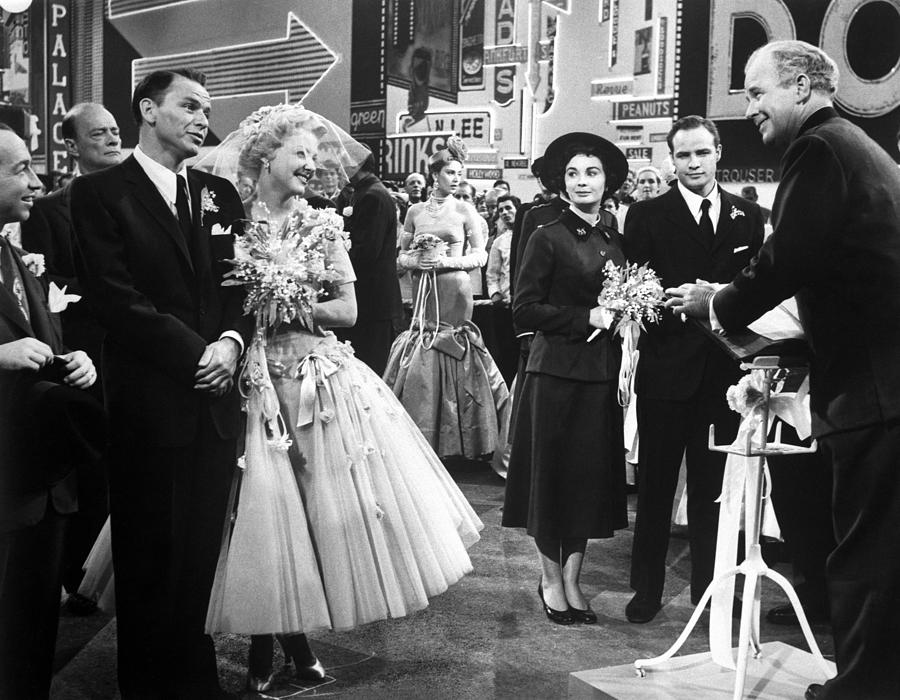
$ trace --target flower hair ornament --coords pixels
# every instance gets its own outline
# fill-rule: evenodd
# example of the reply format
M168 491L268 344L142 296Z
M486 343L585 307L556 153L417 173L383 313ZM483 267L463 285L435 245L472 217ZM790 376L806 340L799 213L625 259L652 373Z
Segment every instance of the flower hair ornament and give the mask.
M447 138L444 146L436 151L432 155L429 160L429 164L430 168L442 167L453 160L464 164L467 157L467 148L461 138L454 134Z

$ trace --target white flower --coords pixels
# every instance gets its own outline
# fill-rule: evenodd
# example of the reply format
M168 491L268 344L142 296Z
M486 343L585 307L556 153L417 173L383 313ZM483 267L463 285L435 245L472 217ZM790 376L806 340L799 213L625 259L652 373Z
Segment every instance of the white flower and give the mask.
M346 206L342 211L342 216L346 218L352 217L353 213L353 207L351 206Z
M30 273L36 277L39 277L45 273L45 259L43 254L31 253L27 253L22 256L22 261Z
M745 212L743 210L739 209L735 206L732 206L730 214L730 217L733 221L736 217L741 216L741 217L745 216Z
M209 213L214 213L219 211L219 207L215 203L215 192L205 187L201 190L201 210L204 214Z
M320 420L324 423L330 423L335 417L335 412L330 409L321 409L319 416Z
M67 307L69 303L75 303L82 299L80 295L66 293L67 285L64 285L61 290L54 282L50 282L48 292L48 305L51 313L58 313L64 311Z

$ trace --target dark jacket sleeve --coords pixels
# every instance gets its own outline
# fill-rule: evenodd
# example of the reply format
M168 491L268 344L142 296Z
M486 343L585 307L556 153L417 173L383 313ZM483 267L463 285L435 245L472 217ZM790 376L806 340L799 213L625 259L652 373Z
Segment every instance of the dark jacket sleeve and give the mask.
M719 321L726 330L739 330L807 285L828 266L823 263L835 250L832 232L839 229L835 224L843 219L846 208L847 187L840 161L828 143L820 136L810 135L796 140L785 155L778 210L774 214L775 230L748 266L737 275L732 284L720 291L714 299L714 309Z
M382 196L376 191L370 189L353 206L352 224L349 226L351 243L350 258L357 275L362 271L373 269L384 248L388 226L396 230L397 215L395 206L389 194Z

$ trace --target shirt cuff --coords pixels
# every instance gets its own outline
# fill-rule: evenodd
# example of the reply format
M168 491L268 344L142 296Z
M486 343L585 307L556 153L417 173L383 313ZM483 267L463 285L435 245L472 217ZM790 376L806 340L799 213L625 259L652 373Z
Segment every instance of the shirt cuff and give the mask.
M239 354L243 356L244 348L245 350L244 342L240 334L235 331L231 330L227 330L220 334L219 339L229 338L234 340L238 343L239 347Z
M714 302L715 294L710 297L709 304L709 317L712 330L723 335L725 331L723 327L720 323L716 315L713 302Z

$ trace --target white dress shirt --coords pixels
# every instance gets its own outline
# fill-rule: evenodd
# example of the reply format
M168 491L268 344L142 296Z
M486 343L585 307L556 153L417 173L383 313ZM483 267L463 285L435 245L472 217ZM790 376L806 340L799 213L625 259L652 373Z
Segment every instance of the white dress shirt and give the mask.
M510 298L509 261L512 232L507 230L496 237L490 250L486 273L487 289L488 297L492 298L495 293L499 293L504 303L508 305L512 302Z
M709 213L712 223L714 232L716 232L719 217L721 209L721 199L717 183L714 183L713 188L707 196L703 197L687 189L679 181L678 188L695 221L699 224L702 212L701 203L704 199L708 199L711 203Z

